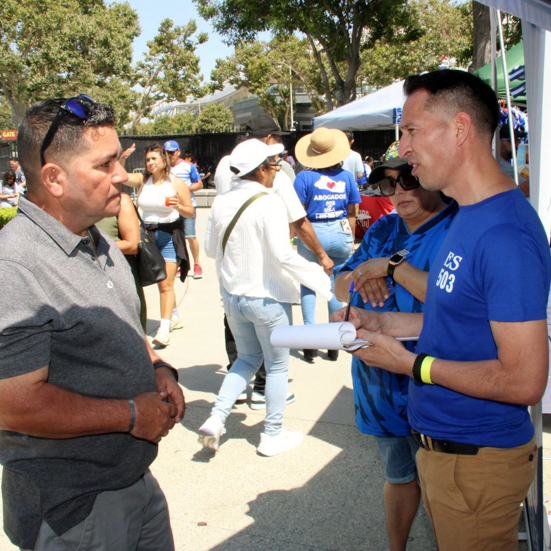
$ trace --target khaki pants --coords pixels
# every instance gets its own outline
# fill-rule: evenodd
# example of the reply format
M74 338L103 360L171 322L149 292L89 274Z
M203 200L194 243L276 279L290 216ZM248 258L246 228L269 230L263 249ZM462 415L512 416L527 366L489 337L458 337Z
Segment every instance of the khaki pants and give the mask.
M517 550L517 535L520 507L535 476L537 464L537 448L533 439L528 443L517 448L503 449L488 447L480 449L477 455L455 455L419 449L416 458L424 503L434 528L439 551L474 551Z

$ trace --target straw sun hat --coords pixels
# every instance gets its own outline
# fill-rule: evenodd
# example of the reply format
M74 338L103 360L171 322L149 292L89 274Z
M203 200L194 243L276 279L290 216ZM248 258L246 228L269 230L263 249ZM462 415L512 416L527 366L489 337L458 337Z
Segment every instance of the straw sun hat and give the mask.
M339 163L349 156L350 152L350 146L347 136L340 130L321 127L311 133L301 138L297 143L295 147L295 153L297 158L302 165L309 168L321 169L330 167Z

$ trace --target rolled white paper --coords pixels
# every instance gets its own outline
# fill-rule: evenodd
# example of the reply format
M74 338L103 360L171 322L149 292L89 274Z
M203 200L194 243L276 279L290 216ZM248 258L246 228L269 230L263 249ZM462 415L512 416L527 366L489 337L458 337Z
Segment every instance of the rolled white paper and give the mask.
M356 330L352 323L347 322L305 325L278 327L272 332L270 341L273 346L298 349L352 350L350 348L345 348L343 345L349 344L356 340Z

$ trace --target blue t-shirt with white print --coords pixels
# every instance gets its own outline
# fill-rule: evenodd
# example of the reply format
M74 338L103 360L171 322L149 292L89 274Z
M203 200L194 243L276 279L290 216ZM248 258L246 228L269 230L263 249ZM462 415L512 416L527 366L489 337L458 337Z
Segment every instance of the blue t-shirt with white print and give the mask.
M548 240L538 215L518 188L491 197L474 205L462 206L430 270L422 334L416 352L451 361L467 362L497 359L497 349L489 322L521 322L546 319L551 272L551 258ZM419 384L410 379L408 417L413 429L434 438L501 448L511 448L525 444L533 437L534 429L526 406L471 397L438 385ZM522 360L528 364L530 356Z
M347 205L352 204L359 204L361 200L354 178L347 170L340 169L336 171L320 170L303 170L297 176L294 183L295 190L302 204L304 204L307 212L307 217L310 222L315 222L344 219L347 215Z
M354 270L358 265L372 258L390 257L394 253L404 249L408 251L407 261L416 268L425 271L429 270L458 210L457 204L453 202L444 209L411 233L402 219L396 214L389 214L378 220L366 233L361 245L345 265L336 271L336 274ZM357 428L363 433L386 437L399 437L411 435L411 429L407 419L408 386L410 377L392 373L386 370L369 366L354 356L352 360L352 370ZM423 311L424 305L399 284L393 284L394 292L386 301L383 308L374 308L368 303L364 303L359 293L354 294L352 305L358 308L377 311L418 313ZM407 342L406 346L411 352L415 350L415 342Z

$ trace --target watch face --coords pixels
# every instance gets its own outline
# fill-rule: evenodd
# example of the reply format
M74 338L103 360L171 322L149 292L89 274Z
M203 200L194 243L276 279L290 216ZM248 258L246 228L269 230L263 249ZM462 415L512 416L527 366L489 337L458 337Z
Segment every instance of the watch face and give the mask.
M392 255L389 260L389 263L395 264L400 262L404 260L404 256L398 253L396 253Z

